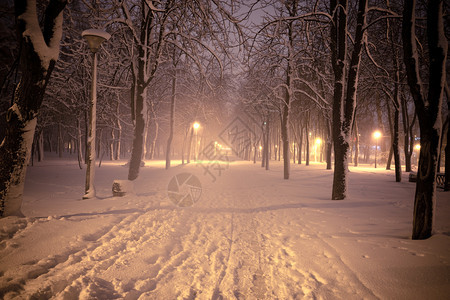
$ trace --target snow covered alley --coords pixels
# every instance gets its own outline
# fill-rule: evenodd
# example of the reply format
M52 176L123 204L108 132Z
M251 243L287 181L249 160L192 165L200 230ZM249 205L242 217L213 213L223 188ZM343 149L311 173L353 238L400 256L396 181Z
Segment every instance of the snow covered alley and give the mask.
M105 162L96 172L97 199L81 200L84 170L79 170L75 162L50 160L29 168L23 211L28 218L22 219L11 217L1 219L0 266L0 293L4 298L111 299L424 299L446 299L450 292L450 200L447 193L438 192L435 233L429 240L415 241L410 240L414 186L405 179L402 183L395 183L391 171L369 168L351 168L349 199L342 201L330 201L332 171L325 170L324 164L293 165L291 180L282 180L282 163L272 162L270 172L250 162L232 162L214 181L198 163L164 170L162 162L148 162L135 185L136 196L111 197L112 180L126 178L127 167ZM167 198L167 184L173 176L186 171L197 176L202 185L202 196L193 207L177 207Z

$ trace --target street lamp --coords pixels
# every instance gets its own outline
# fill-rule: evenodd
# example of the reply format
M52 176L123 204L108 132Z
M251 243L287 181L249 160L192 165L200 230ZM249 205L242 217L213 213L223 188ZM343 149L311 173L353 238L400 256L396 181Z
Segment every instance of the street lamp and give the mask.
M96 29L88 29L82 32L82 37L85 38L92 53L92 72L91 93L91 97L89 105L89 126L87 144L87 166L86 175L85 194L82 199L87 199L95 197L94 179L95 171L95 159L96 153L95 149L96 129L96 101L97 103L96 94L97 68L97 52L102 42L110 38L110 34L102 30Z
M377 168L377 158L378 144L378 140L381 136L381 132L379 131L375 131L373 134L373 136L376 141L375 158L375 168Z
M196 161L198 159L197 155L198 139L198 135L197 131L200 127L200 124L198 122L194 122L193 124L193 128L195 132L195 136L194 153L194 160Z
M316 151L317 153L317 149L318 147L320 152L320 146L322 142L321 138L316 138L315 143L316 144L315 147L315 160L317 163ZM319 155L320 157L320 153L319 151Z

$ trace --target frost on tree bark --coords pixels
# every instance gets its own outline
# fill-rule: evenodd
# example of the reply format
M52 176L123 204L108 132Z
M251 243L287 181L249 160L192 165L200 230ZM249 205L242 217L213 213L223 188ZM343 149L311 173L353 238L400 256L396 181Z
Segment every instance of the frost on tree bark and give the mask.
M432 235L433 219L434 215L436 192L436 178L441 125L441 107L445 83L445 64L447 57L447 42L443 28L443 1L429 1L427 11L427 36L429 52L429 65L428 92L426 96L420 79L418 51L415 33L415 0L405 0L404 4L402 33L405 65L406 67L408 84L415 103L418 116L421 139L421 144L414 205L412 239L426 239Z
M37 119L38 112L43 100L44 93L59 54L59 44L62 34L62 26L63 10L67 1L63 0L50 0L44 14L44 20L42 30L39 24L35 0L15 0L15 6L16 26L19 40L21 44L20 53L20 67L21 79L14 93L13 102L6 114L6 133L0 144L0 217L11 216L22 216L21 207L27 164L30 158L32 145Z
M333 116L333 139L335 155L335 167L333 180L332 197L333 200L342 200L346 198L347 186L348 160L349 143L355 110L359 68L361 56L361 51L364 40L364 27L366 23L367 0L358 0L358 7L357 20L353 51L347 72L345 71L346 63L347 45L346 41L347 37L347 17L346 13L347 5L347 0L330 0L330 9L333 16L333 20L331 28L331 41L332 63L334 75Z

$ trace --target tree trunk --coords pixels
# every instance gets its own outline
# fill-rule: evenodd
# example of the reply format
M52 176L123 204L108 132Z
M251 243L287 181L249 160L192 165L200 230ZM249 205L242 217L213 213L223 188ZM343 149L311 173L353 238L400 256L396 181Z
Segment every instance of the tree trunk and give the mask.
M393 101L394 109L394 121L392 141L392 147L394 155L395 167L395 174L396 182L401 182L401 164L399 146L399 125L400 103L399 87L400 81L400 68L398 56L397 49L394 44L393 31L388 29L389 31L388 33L390 38L393 64L394 68L394 77L393 75L394 89Z
M289 116L289 95L287 95L286 98L286 102L283 107L283 116L281 122L281 130L282 136L283 150L284 172L284 179L289 179L290 173L290 151L288 126Z
M169 132L169 136L167 141L166 154L166 163L165 167L166 169L170 168L171 163L170 152L172 142L173 138L174 124L175 104L176 98L176 71L174 71L174 74L172 80L172 91L170 107L170 111Z
M419 68L420 70L415 32L415 0L404 2L402 34L404 55L408 83L415 103L419 121L421 140L421 145L415 195L412 239L426 239L432 235L436 192L436 175L441 123L441 110L445 77L445 64L447 56L447 41L443 29L443 1L429 1L427 12L427 37L429 53L429 66L428 95L426 96L420 79Z
M20 67L21 79L14 93L13 103L6 113L6 132L0 147L0 217L13 216L23 216L21 209L26 171L30 156L37 119L37 115L42 103L46 87L49 80L59 54L59 43L62 32L58 29L62 27L63 10L67 2L51 0L46 7L42 31L40 30L36 8L36 1L15 0L15 8L16 26L18 37L21 43L20 54Z
M192 144L193 134L194 129L191 124L190 129L190 135L188 145L187 161L188 165L190 163L191 153Z
M114 128L111 128L110 135L111 133L111 139L109 143L109 159L112 161L114 158L114 151L115 135Z
M400 109L396 108L394 114L394 135L392 147L393 148L395 167L395 172L396 182L401 182L401 164L399 146L399 110Z
M116 123L118 131L117 138L117 140L115 144L116 145L115 154L115 160L119 160L121 156L121 144L122 128L120 120L120 98L118 94L117 97L117 101L116 112L117 116Z
M305 120L305 131L306 135L305 148L305 165L308 166L309 166L310 162L310 140L309 128L310 116L309 112L307 112Z
M364 27L366 23L367 0L359 0L358 5L357 22L354 43L354 47L348 70L347 81L344 70L345 66L347 30L347 16L345 11L347 7L347 1L345 0L341 3L341 8L336 13L334 19L336 25L332 25L332 60L335 77L335 86L333 106L333 134L335 153L335 168L333 182L332 200L341 200L346 198L347 186L348 158L349 142L356 104L356 95L358 83L358 75L361 56L361 52L364 40ZM336 0L331 0L331 8L333 12L336 7ZM344 82L346 82L346 92L345 101L343 101L344 97Z
M298 155L297 162L298 164L302 164L302 149L303 131L302 133L303 129L300 125L299 128L299 133L298 150Z
M58 136L57 141L58 157L61 158L62 158L63 148L64 147L63 142L62 131L61 127L61 123L58 123Z
M411 157L413 149L413 148L409 146L411 145L410 140L413 137L410 135L410 131L409 129L410 125L408 111L406 100L402 92L401 99L402 119L404 135L404 144L405 166L405 172L411 172Z
M82 169L83 160L82 147L81 132L81 128L80 121L77 117L77 144L78 160L79 168Z
M347 1L330 0L330 12L333 16L333 21L331 27L331 45L332 64L334 75L334 88L332 116L333 124L333 136L335 165L334 172L332 192L332 200L341 200L346 198L347 184L347 153L348 143L347 145L341 129L344 94L345 70L344 72L347 51L346 34L347 24L346 7Z
M40 162L44 160L44 133L43 129L41 130L40 131L38 137L38 161Z
M359 132L356 118L354 123L355 141L355 153L354 166L357 167L359 162Z
M445 174L444 187L444 191L450 191L450 111L447 116L447 136L446 134L447 144L445 150ZM449 112L450 110L450 101L448 98L448 102Z
M265 169L268 170L269 170L269 155L270 157L269 148L270 150L269 143L270 145L269 138L270 138L269 133L269 121L268 118L265 126L266 128L266 135L264 148L266 153L265 154Z
M446 83L445 89L447 101L447 109L448 107L447 116L447 133L446 137L447 143L445 150L445 176L444 187L444 191L449 191L450 189L450 90L447 84Z
M131 155L129 165L128 180L132 181L138 177L143 153L144 134L146 123L146 115L145 102L144 95L146 95L146 89L140 84L138 84L135 97L135 124Z

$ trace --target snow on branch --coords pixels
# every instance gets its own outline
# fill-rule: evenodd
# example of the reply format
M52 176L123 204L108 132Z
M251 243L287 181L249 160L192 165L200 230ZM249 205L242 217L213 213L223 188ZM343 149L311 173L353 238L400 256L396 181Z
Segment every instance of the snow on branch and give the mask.
M38 19L36 4L36 0L30 0L26 2L26 8L24 12L20 14L17 18L24 26L22 33L23 38L30 41L41 62L41 66L46 70L48 69L51 61L57 61L59 54L60 41L62 36L62 29L63 13L62 9L65 5L65 1L54 0L49 3L46 12L44 35L41 30ZM56 4L64 4L61 8L57 7L52 9L51 6Z

